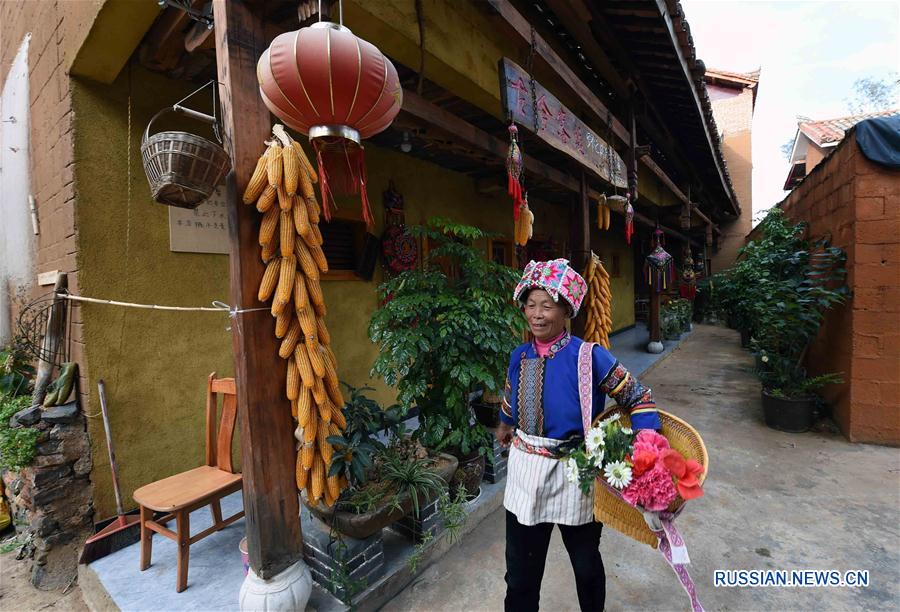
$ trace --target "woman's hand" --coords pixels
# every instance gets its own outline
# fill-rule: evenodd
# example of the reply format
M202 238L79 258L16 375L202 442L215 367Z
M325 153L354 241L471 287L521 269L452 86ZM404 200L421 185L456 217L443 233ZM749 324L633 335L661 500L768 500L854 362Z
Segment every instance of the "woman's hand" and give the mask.
M505 448L510 446L514 432L514 427L505 423L501 422L497 428L495 434L497 439L501 446Z

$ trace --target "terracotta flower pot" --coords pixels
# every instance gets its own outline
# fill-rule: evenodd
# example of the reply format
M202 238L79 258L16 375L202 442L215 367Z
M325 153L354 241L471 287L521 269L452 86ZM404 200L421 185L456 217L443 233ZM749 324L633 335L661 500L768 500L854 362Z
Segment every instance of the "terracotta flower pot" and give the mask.
M813 417L816 401L816 396L810 396L795 398L789 398L772 395L764 388L762 394L762 401L764 413L764 421L768 427L778 430L793 433L801 433L809 430L813 423Z

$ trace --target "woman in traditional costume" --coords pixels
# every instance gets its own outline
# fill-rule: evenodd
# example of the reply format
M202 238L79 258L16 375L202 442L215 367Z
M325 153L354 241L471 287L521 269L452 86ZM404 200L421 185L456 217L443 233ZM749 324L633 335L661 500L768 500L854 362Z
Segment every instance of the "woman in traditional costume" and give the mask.
M512 351L497 436L501 444L510 447L504 503L506 511L506 610L521 612L538 609L542 577L553 525L558 525L574 570L578 600L582 610L603 610L605 601L605 573L598 545L603 524L593 521L593 496L587 496L566 477L564 463L559 460L561 444L579 442L584 436L579 384L587 384L601 392L592 394L592 419L603 411L607 394L629 412L633 429L660 429L660 420L649 388L643 387L612 354L598 344L580 351L584 342L567 331L565 321L577 315L587 289L586 281L563 259L529 263L513 295L521 305L535 340ZM579 353L583 364L579 377Z

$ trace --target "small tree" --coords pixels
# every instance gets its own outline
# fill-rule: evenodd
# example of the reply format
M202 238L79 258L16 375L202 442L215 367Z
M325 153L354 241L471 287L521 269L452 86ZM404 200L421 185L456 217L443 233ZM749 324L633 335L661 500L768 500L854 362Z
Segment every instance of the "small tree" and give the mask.
M524 316L510 298L519 275L515 269L487 260L482 252L472 246L472 242L489 236L479 228L451 223L448 219L434 218L427 225L409 228L414 235L427 237L437 247L430 251L421 270L407 271L381 285L378 292L384 304L372 316L368 335L381 349L371 372L398 389L398 403L406 409L419 406L421 427L417 434L425 445L436 450L448 449L465 457L476 451L486 455L491 440L482 425L472 423L468 399L470 392L479 387L496 392L504 385L509 356L525 326ZM431 263L436 260L451 262L459 277L450 277Z
M900 107L900 74L892 73L883 79L868 77L855 80L853 86L853 95L845 100L848 110L855 115L894 109Z

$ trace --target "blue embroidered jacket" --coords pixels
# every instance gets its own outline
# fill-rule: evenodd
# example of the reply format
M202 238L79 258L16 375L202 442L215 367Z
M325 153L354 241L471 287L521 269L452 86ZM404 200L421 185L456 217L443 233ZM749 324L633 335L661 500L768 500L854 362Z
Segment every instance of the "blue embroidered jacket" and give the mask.
M515 426L532 435L563 440L576 435L583 435L578 386L577 367L578 353L583 341L567 333L551 347L547 357L540 358L533 343L522 344L512 352L500 417L504 423ZM594 390L592 419L603 411L607 394L628 411L634 429L660 429L660 421L650 389L645 387L619 363L611 353L599 345L595 345L592 351Z

